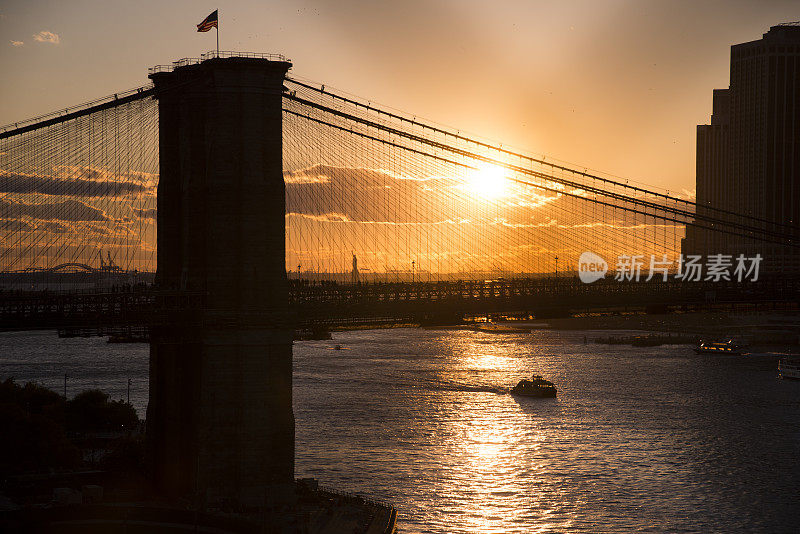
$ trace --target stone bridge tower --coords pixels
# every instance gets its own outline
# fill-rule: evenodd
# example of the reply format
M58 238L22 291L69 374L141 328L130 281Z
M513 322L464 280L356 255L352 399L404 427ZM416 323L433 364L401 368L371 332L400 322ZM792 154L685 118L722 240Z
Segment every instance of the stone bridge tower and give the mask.
M288 293L285 265L285 200L282 167L282 83L291 64L284 60L233 57L209 59L196 64L186 64L150 74L159 103L160 179L158 190L158 268L156 282L159 289L203 297L203 307L169 314L164 311L152 331L150 362L150 395L147 417L149 458L156 487L164 496L210 503L224 499L246 506L260 506L273 495L284 493L294 478L294 419L292 409L292 340L288 320Z

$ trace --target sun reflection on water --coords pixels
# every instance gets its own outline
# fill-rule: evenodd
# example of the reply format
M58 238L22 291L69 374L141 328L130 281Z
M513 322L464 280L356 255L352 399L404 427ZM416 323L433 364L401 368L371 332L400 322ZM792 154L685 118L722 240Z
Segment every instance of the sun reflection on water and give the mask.
M536 332L506 335L460 330L399 329L387 331L337 333L337 341L351 349L332 356L331 342L303 342L295 345L295 413L298 423L298 473L348 491L363 492L396 505L402 533L448 534L558 532L775 532L792 531L797 472L791 459L796 456L796 435L784 429L797 428L798 416L785 410L797 391L774 387L774 364L732 359L723 365L716 359L677 355L675 346L659 348L613 347L583 343L587 332ZM519 379L535 373L555 382L559 389L558 399L515 398L506 393ZM770 434L762 431L764 420L780 422ZM754 395L742 397L741 390L759 384ZM782 449L774 449L774 436Z
M441 473L443 487L459 486L461 498L458 507L462 527L468 532L483 533L551 531L557 524L546 520L554 511L548 503L551 490L539 491L547 485L547 460L538 455L539 448L548 437L534 413L535 407L523 401L519 402L499 388L497 392L477 391L460 399L458 410L450 413L441 434L451 440L447 462ZM525 376L530 373L520 357L519 343L507 343L495 334L459 334L446 338L454 363L445 367L450 370L446 380L491 388L511 375ZM520 510L537 511L536 529L530 529L530 518L519 518Z

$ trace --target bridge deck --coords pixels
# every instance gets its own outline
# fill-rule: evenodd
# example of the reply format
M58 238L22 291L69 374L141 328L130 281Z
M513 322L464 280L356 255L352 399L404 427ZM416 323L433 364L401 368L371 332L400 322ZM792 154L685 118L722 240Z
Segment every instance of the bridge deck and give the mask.
M608 280L589 285L570 280L509 280L480 282L396 283L352 285L291 283L288 320L280 314L225 319L244 321L254 325L288 321L295 327L367 323L373 321L424 321L490 313L523 312L543 316L637 307L655 310L670 307L720 303L797 302L800 295L800 280L774 278L746 284L731 282L657 282L621 283ZM205 308L205 295L201 292L159 291L148 286L110 292L76 291L70 292L36 291L0 292L0 328L17 330L51 328L107 329L112 327L171 324L182 321L208 320L215 314Z

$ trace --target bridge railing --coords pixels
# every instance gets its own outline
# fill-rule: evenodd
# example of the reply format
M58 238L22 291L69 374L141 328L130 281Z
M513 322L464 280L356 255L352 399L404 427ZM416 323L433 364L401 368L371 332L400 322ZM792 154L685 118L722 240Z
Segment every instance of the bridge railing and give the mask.
M165 64L157 65L148 69L148 73L152 74L164 72L171 72L177 68L186 66L199 64L209 59L222 58L243 58L264 59L272 61L291 61L281 54L271 53L241 52L233 51L210 51L203 54L198 58L183 58L175 61L170 64Z
M213 324L234 323L246 326L280 325L288 328L297 325L410 321L433 314L472 314L526 311L536 314L559 310L563 313L629 307L657 310L670 307L733 303L778 302L797 303L800 299L800 279L772 277L752 283L668 282L617 283L612 280L590 284L564 280L552 281L534 280L389 284L294 286L290 288L289 314L284 310L254 310L250 313L236 314L208 308L204 291L164 291L134 286L114 292L85 292L65 293L42 291L0 291L0 328L11 329L76 326L102 326L125 324L169 325L197 321Z

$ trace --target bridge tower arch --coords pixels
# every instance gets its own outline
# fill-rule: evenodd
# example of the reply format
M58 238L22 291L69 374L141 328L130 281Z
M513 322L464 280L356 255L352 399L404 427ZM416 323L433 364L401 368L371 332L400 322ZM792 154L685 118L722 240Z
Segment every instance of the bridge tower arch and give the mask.
M156 488L167 496L211 502L226 499L248 506L260 506L268 496L286 492L281 487L294 482L294 419L292 409L292 340L288 322L288 291L285 267L285 199L282 162L282 120L281 99L284 78L291 64L284 60L232 57L216 58L151 73L159 106L160 181L158 188L158 261L156 288L204 294L203 309L167 314L152 330L150 364L150 395L147 415L149 459Z

